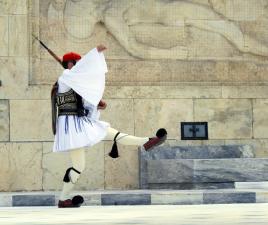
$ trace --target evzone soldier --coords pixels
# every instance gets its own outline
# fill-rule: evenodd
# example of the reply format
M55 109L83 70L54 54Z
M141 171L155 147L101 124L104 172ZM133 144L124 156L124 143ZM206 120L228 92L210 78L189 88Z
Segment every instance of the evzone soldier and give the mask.
M65 54L61 62L65 69L54 85L51 92L53 132L55 136L53 152L69 152L71 157L72 167L67 169L63 179L63 189L60 196L58 204L58 208L73 207L78 207L84 202L83 197L79 195L71 198L69 195L85 168L85 147L89 147L94 145L105 139L114 141L113 148L109 155L114 158L118 157L116 142L125 145L136 145L147 151L158 145L162 144L167 139L167 131L163 128L158 130L155 137L150 138L146 137L138 137L119 132L110 126L110 124L99 120L100 112L98 111L106 109L106 103L102 99L105 86L105 75L108 71L103 52L107 47L100 45L87 53L83 58L77 53L72 52Z

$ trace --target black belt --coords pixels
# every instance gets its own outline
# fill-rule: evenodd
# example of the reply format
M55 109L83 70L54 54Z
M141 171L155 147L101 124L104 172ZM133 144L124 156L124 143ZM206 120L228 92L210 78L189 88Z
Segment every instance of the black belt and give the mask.
M58 114L58 116L65 115L74 115L83 116L87 116L89 111L90 110L84 109L85 110L81 110L77 111L79 110L69 109L59 109Z
M59 109L58 114L58 116L65 115L78 115L78 114L77 110L71 109Z

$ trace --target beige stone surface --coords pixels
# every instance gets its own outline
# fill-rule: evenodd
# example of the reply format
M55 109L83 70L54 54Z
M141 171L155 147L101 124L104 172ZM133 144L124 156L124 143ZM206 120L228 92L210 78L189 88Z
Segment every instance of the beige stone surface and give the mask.
M208 32L208 31L193 27L189 27L187 30L188 46L189 51L188 58L191 59L209 59L214 60L228 58L235 58L239 57L239 50L232 45L227 39L223 37L220 31L218 34L215 28L215 32ZM210 26L209 23L213 23L218 27L224 26L224 30L229 25L225 25L225 20L217 20L211 21L208 19L206 23L205 22L206 26ZM214 43L212 44L209 43Z
M208 99L204 100L200 99L194 100L194 117L195 121L208 121L208 129L209 139L244 139L252 137L252 105L250 100L244 99L237 100L235 99L231 100L229 99Z
M28 35L29 35L27 31L28 30L28 26L27 15L15 15L9 17L9 56L21 56L28 57L29 52L28 45Z
M133 100L129 99L105 99L106 103L107 103L107 107L105 110L101 111L101 115L100 120L110 123L111 127L124 133L133 134L134 132L134 117Z
M215 60L206 61L196 60L187 61L159 60L150 61L146 60L132 60L126 59L116 60L112 60L107 57L108 70L107 77L107 84L121 84L126 83L139 86L143 86L147 84L161 85L162 87L166 83L174 86L174 82L180 83L181 82L219 82L234 81L233 77L229 77L228 62L219 62ZM30 82L33 84L50 84L54 83L62 72L62 68L52 59L33 59L33 75ZM108 49L107 52L112 51L112 49Z
M27 2L30 2L26 0L2 0L0 3L0 15L6 15L11 14L9 15L20 14L27 14Z
M51 104L49 100L10 100L10 141L50 141L54 140L51 128Z
M266 11L266 7L267 1L263 0L226 0L225 3L226 12L226 16L232 20L241 21L241 20L246 21L250 21L254 20L259 19L265 16L267 12Z
M8 14L8 8L9 4L8 4L10 0L3 0L5 1L1 1L0 4L0 15L4 15Z
M258 99L264 99L268 98L268 90L267 86L255 86L257 85L247 86L243 85L241 86L223 86L222 89L222 97L229 99L227 98L233 99L231 98L240 99L238 98L245 99L251 99L249 98Z
M108 154L111 150L113 142L106 142L105 145L105 169L104 167L105 173L105 189L137 189L139 185L139 177L138 150L138 146L125 146L118 144L119 157L115 159L111 158Z
M2 81L2 85L0 88L0 98L5 99L25 99L26 97L27 90L28 86L28 65L29 67L28 59L24 57L0 57L0 62L2 66L0 72L0 80ZM29 99L30 98L34 97L32 95L28 95Z
M225 144L225 140L180 140L181 138L180 136L179 139L175 140L167 140L165 143L165 145L172 146L195 146L212 145L223 145Z
M27 99L50 100L50 94L52 86L53 85L31 85L27 87L25 93L24 91L25 96L23 96L23 99ZM17 100L20 97L16 97Z
M257 99L253 101L253 126L254 138L268 138L268 120L267 116L268 110L268 100L266 99Z
M134 99L135 125L135 136L154 136L157 130L163 127L167 129L169 139L172 139L180 137L180 122L193 121L193 101L190 99Z
M1 153L0 162L0 191L19 191L42 190L42 174L43 174L41 162L42 162L42 143L0 143L0 155Z
M222 93L221 90L222 86L211 86L203 85L205 86L193 85L192 86L186 85L180 85L166 86L161 86L107 86L105 90L104 97L107 98L131 98L144 99L159 98L163 99L192 98L220 98Z
M249 84L255 82L268 82L267 78L268 79L266 75L268 70L268 67L266 63L259 62L229 62L229 71L228 76L229 76L227 81L232 82L241 83L245 82Z
M52 150L53 143L45 142L43 145L43 154L42 167L44 172L43 177L43 190L62 190L63 180L62 182L66 169L72 166L69 154L68 152L64 153L53 153ZM78 181L77 185L75 186L75 190L85 190L104 189L104 143L100 143L91 148L86 148L86 168Z
M8 0L9 2L9 14L16 15L26 15L28 12L28 3L31 1L25 0Z
M8 16L0 16L0 56L8 56L8 40L9 42L8 37Z
M9 141L9 102L6 100L0 100L0 141Z

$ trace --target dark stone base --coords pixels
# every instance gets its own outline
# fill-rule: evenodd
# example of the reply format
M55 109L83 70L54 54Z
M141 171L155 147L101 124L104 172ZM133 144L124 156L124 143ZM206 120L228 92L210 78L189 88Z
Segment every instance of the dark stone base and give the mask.
M159 183L155 184L148 184L148 189L166 189L183 190L189 190L194 189L192 190L205 189L231 189L235 188L235 186L234 182L229 182L231 183L180 183L168 184L162 183L164 184Z
M101 196L101 204L104 205L150 205L151 203L151 195L149 194L134 194L130 195L124 194L105 194Z

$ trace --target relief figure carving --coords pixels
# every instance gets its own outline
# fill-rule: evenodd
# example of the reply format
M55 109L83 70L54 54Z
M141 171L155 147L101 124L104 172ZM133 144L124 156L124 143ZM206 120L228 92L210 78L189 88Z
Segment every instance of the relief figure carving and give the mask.
M43 13L47 15L49 25L51 20L60 19L67 36L74 38L76 42L83 42L92 35L96 24L99 23L103 24L106 28L126 51L131 55L138 58L147 59L187 59L189 56L188 34L190 29L205 31L220 36L233 46L238 51L242 54L246 53L258 56L268 56L268 46L264 43L257 40L243 32L239 24L224 15L224 1L209 0L207 5L185 0L128 0L94 0L90 1L86 0L51 0L46 3L46 7L42 7Z

